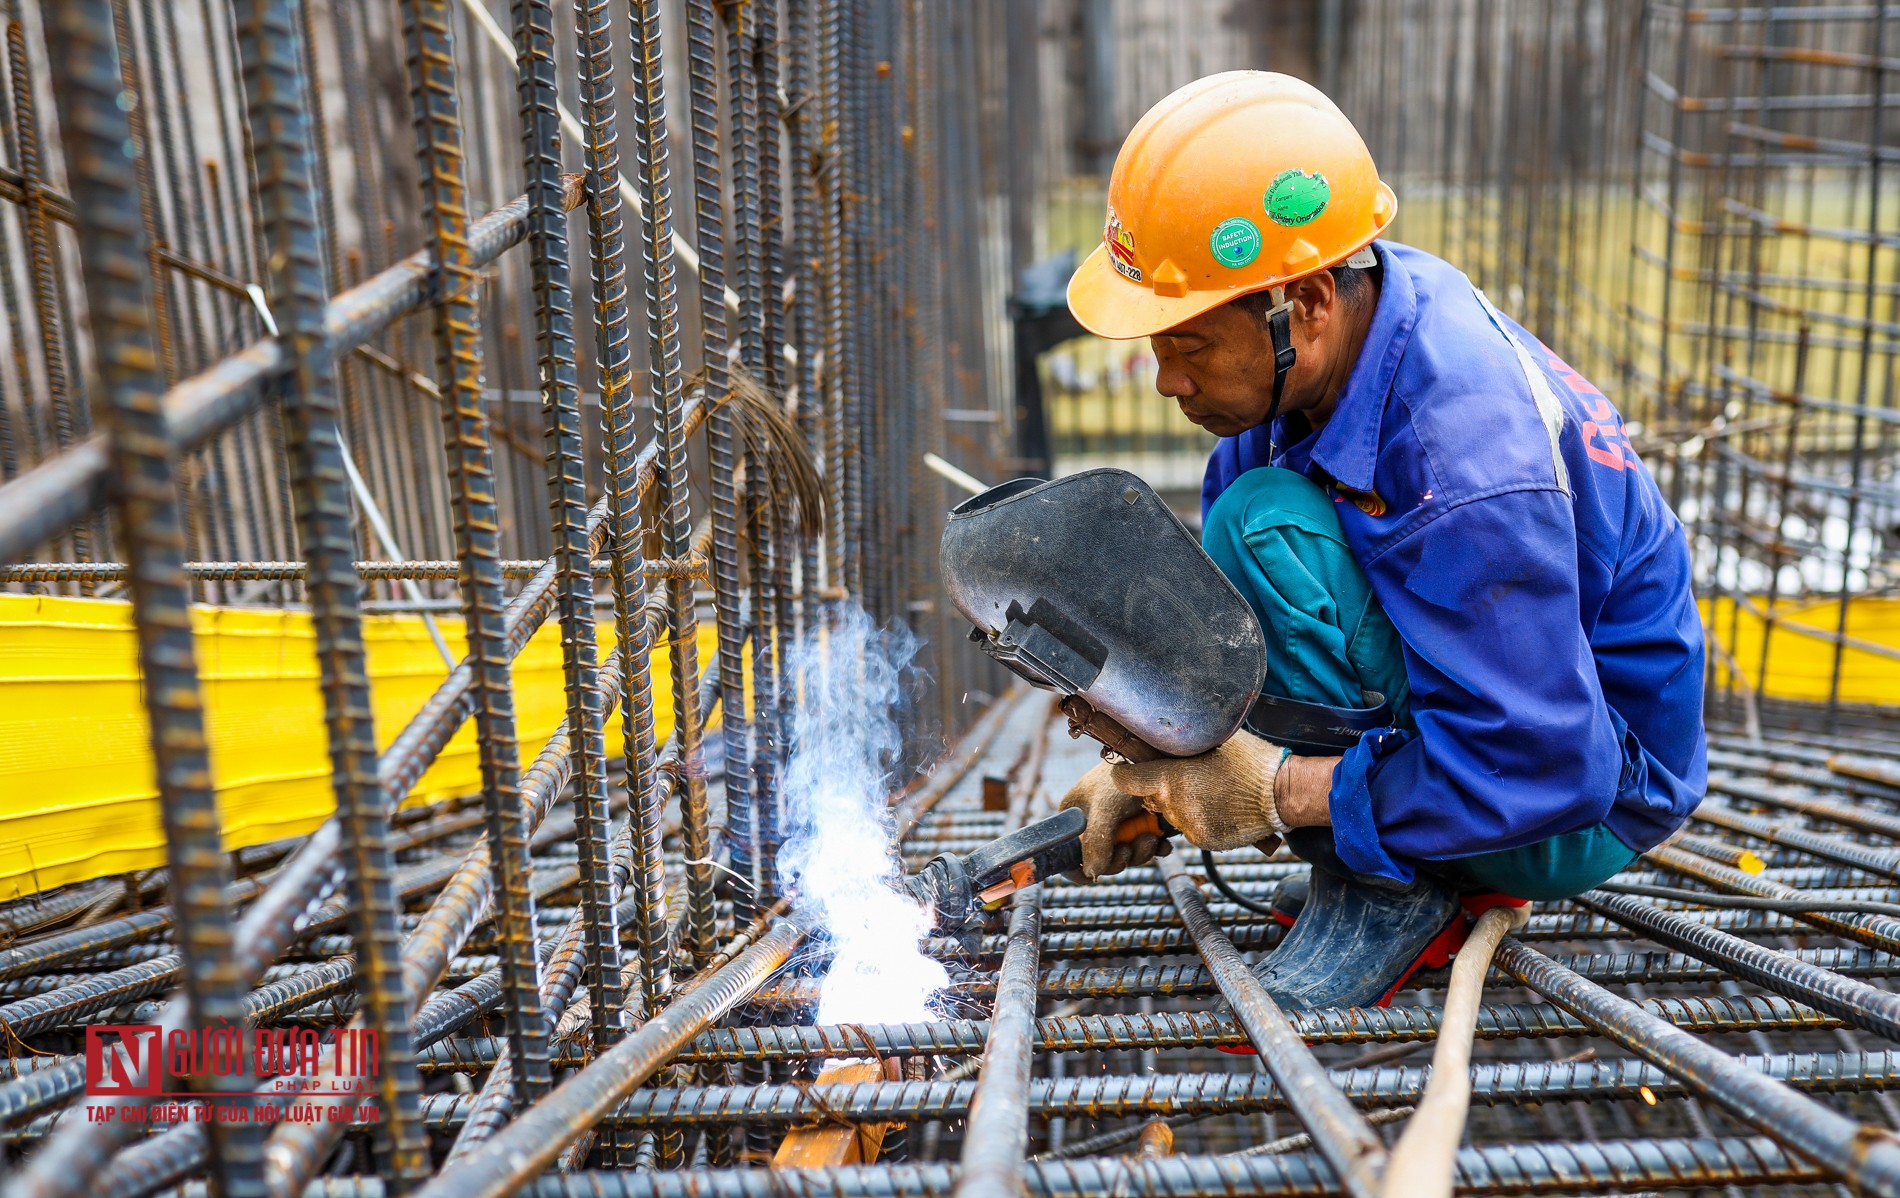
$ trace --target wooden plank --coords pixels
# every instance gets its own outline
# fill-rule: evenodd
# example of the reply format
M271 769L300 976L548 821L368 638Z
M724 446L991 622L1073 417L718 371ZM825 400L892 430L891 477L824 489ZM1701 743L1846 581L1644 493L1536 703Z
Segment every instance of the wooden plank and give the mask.
M773 1168L812 1168L875 1163L887 1130L903 1124L888 1123L851 1125L829 1122L818 1126L792 1129L778 1148L773 1161ZM815 1087L899 1080L899 1062L859 1059L833 1065L823 1070L811 1085Z

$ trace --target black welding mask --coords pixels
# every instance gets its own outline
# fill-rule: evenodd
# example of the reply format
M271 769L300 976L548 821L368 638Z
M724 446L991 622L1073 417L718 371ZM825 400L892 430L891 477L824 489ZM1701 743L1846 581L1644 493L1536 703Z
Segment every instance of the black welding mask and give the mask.
M941 547L942 576L955 607L975 625L971 637L990 655L1034 685L1064 695L1064 709L1077 726L1130 760L1195 755L1216 748L1238 730L1258 697L1266 667L1264 636L1251 608L1190 533L1145 482L1127 471L1103 468L1048 481L1021 478L990 489L951 509Z

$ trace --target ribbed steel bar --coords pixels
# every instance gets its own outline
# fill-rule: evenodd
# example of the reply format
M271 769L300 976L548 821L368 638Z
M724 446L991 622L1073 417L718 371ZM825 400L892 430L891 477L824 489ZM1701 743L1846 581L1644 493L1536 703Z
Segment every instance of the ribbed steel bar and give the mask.
M1704 926L1676 912L1661 910L1632 897L1591 890L1577 900L1656 941L1681 950L1748 981L1787 996L1891 1040L1900 1040L1900 996L1787 955Z
M640 213L648 340L648 378L659 445L660 539L668 557L684 555L690 545L691 529L675 255L672 240L672 201L659 0L632 0L632 15L636 190L645 208ZM696 702L698 670L694 600L690 583L675 579L667 584L673 707L679 719L682 837L687 856L686 939L695 960L703 962L714 950L713 863ZM709 403L723 398L709 393Z
M20 89L31 86L21 69L25 62L24 31L15 9L9 8L5 13L9 86L0 96L0 122L4 122L7 148L16 161L20 161L16 116ZM4 302L11 345L11 357L17 378L29 378L30 366L23 304L16 276L10 239L0 239L0 302ZM38 414L23 395L20 405L18 434L14 433L12 411L5 412L5 445L0 447L0 455L4 455L5 475L10 478L20 470L23 450L26 463L43 456L47 449ZM8 170L9 202L26 202L26 180ZM70 200L61 196L64 206L63 219L71 223Z
M819 177L823 119L815 71L817 50L815 9L823 0L787 0L788 26L786 118L793 233L791 284L793 305L791 342L795 345L797 361L790 388L797 402L797 430L814 459L826 468L824 426L819 412L824 384L818 369L822 356L820 293L823 287L818 228L820 209ZM829 545L830 517L820 528L810 529L800 548L798 626L805 635L816 627L819 597L820 548Z
M843 0L816 0L818 19L812 51L818 74L812 99L818 137L813 144L818 221L815 263L823 293L822 334L814 348L821 346L822 368L814 401L820 415L822 457L828 490L825 578L828 590L849 590L850 582L846 565L848 528L846 502L847 472L843 419L844 253L842 234L843 180L840 69Z
M742 658L745 635L741 608L738 492L736 474L739 464L731 407L723 406L709 418L706 434L713 543L712 574L719 663L723 684L721 741L726 771L726 842L730 867L738 877L735 917L742 926L753 917L760 857L750 779L750 733ZM704 384L708 395L723 395L730 388L728 323L725 303L727 246L720 129L721 109L713 0L687 0L686 25L694 231L700 260L698 293Z
M165 430L143 219L138 199L137 145L131 136L109 2L84 0L57 8L48 31L63 146L83 240L81 276L89 309L119 528L130 566L143 706L149 725L177 937L185 965L183 985L191 1016L189 1025L204 1032L242 1021L244 980L235 964L233 918L223 899L232 874L222 849L183 563L186 553L175 460ZM38 1198L79 1194L112 1150L132 1134L116 1119L89 1139L73 1133L49 1144L9 1181L10 1193ZM222 1123L211 1132L213 1176L223 1198L253 1198L264 1193L260 1128ZM209 1093L245 1090L248 1069L223 1076L193 1076L187 1085Z
M640 614L646 601L640 516L640 465L637 452L617 130L612 15L605 0L584 0L576 5L576 45L580 66L580 120L584 138L592 293L595 312L595 353L605 418L607 529L612 547L616 641L626 649L626 669L616 698L621 721L626 794L635 852L629 884L633 898L633 939L640 970L639 1014L648 1019L665 1003L670 987L664 856L664 813L659 796L649 656L653 638Z
M410 1000L404 994L388 811L376 776L377 753L360 610L361 589L353 568L352 505L345 472L334 367L322 334L327 292L311 168L311 137L295 7L289 0L249 0L239 8L237 24L260 209L269 253L272 306L292 369L284 400L291 489L307 568L304 591L311 606L353 933L358 983L367 1026L377 1034L382 1067L377 1081L382 1113L378 1134L392 1188L405 1189L427 1171L426 1149L416 1118L421 1089L409 1029Z
M124 563L76 563L40 562L0 567L0 582L43 583L124 581L130 574ZM308 573L305 562L185 562L186 573L195 581L303 581ZM364 560L353 563L357 577L363 581L394 580L457 579L461 564L452 560L403 561ZM677 577L697 579L708 577L708 563L697 554L681 562L655 558L642 564L642 575L649 580ZM532 579L546 567L545 560L509 559L499 563L503 578ZM611 575L614 565L608 558L593 558L588 567L597 576Z
M762 382L776 393L789 390L791 385L785 352L786 276L784 258L787 248L784 222L787 211L783 187L783 164L786 158L788 125L782 106L781 56L788 52L790 43L781 43L780 0L766 0L754 6L751 47L757 102L752 112L758 157L761 284L760 311Z
M536 302L536 336L549 469L548 486L566 690L569 772L579 857L581 902L594 1046L602 1051L620 1036L621 964L609 862L605 733L596 645L592 562L583 446L585 438L579 401L561 164L561 135L554 16L549 0L515 0L513 15L525 182L530 212L530 259Z
M866 114L862 102L868 74L862 58L862 42L868 14L865 6L840 0L835 6L837 17L837 82L833 101L837 124L836 175L840 233L837 294L839 415L841 455L836 468L843 475L842 494L844 507L841 582L853 594L868 596L864 574L865 539L864 478L867 466L864 441L866 408L865 382L870 364L859 354L864 340L863 321L870 289L866 266L865 215L870 197L865 171Z
M122 916L96 925L48 934L0 951L0 979L17 977L71 963L93 953L129 945L165 934L173 925L173 912L167 907ZM222 900L227 907L235 907L254 899L265 887L257 878L232 882L223 891Z
M1044 957L1109 957L1137 953L1169 953L1185 951L1192 939L1178 927L1142 927L1123 913L1114 921L1118 926L1046 932L1043 947ZM1876 915L1836 916L1774 911L1717 909L1688 911L1684 914L1708 926L1732 932L1800 933L1825 920L1855 928L1853 921L1879 922L1891 917ZM1518 938L1530 940L1620 939L1630 934L1613 921L1586 912L1560 912L1535 915ZM1229 936L1243 949L1270 947L1284 934L1280 926L1248 913L1255 922L1234 923ZM970 948L954 938L933 938L925 942L927 952L947 959L970 958ZM997 934L978 937L974 954L981 959L999 956L1005 940ZM1765 897L1801 902L1798 889L1784 887L1765 893ZM1862 942L1880 942L1881 933L1856 927ZM1229 918L1237 918L1238 908L1223 904L1218 908ZM916 859L912 866L921 868L925 859Z
M749 631L754 640L753 708L740 732L749 736L737 746L745 755L736 774L731 770L733 725L726 723L728 775L726 780L729 865L744 881L733 889L735 925L743 926L775 901L776 831L772 724L777 715L770 647L776 615L766 535L782 535L771 513L785 509L782 498L775 499L763 456L752 452L746 460L742 503L749 591ZM759 80L754 52L760 12L777 1L725 3L722 14L726 49L726 138L731 164L731 261L738 304L734 324L738 359L752 379L768 389L775 364L766 360L758 140L762 132L777 137L777 131L758 128ZM769 1071L756 1062L741 1071L744 1082L765 1082ZM754 1131L748 1149L770 1151L770 1138ZM723 665L731 686L743 692L735 665ZM717 1167L731 1162L709 1151L709 1164ZM709 427L709 461L715 452ZM714 503L719 503L715 466ZM714 1139L712 1147L728 1148Z
M1785 846L1818 858L1890 879L1900 879L1900 849L1872 847L1797 827L1791 827L1705 801L1695 812L1695 820L1772 844Z
M765 353L763 274L763 240L768 231L762 223L759 142L762 131L759 125L760 80L755 59L761 16L768 5L761 0L725 4L721 11L725 33L727 94L725 129L731 164L732 270L738 299L736 348L743 366L762 384L769 383L769 366Z
M562 1151L674 1057L699 1031L743 1000L788 958L805 931L796 916L780 921L756 943L702 985L682 997L606 1052L472 1154L445 1168L421 1193L431 1198L505 1198L559 1157Z
M108 463L105 439L95 435L0 486L0 562L12 562L84 519L107 500ZM163 411L166 437L177 453L195 449L257 409L289 368L289 359L278 339L272 336L251 344L169 389L164 396ZM428 251L420 251L335 297L325 310L325 339L333 354L356 347L434 297L438 282ZM490 212L469 227L468 238L473 266L487 265L518 242L526 233L526 200L523 196ZM568 195L570 206L581 202L578 187Z
M1774 899L1802 901L1802 890L1692 855L1674 846L1662 845L1644 855L1655 864L1728 892ZM1890 952L1900 952L1900 919L1883 915L1832 915L1817 913L1795 913L1793 918L1822 930Z
M994 1002L994 1015L982 1050L983 1076L972 1091L956 1198L1007 1198L1018 1193L1028 1139L1029 1104L1039 956L1041 886L1032 886L1017 892L1013 902L1008 938Z
M680 1055L681 1062L791 1060L840 1057L869 1050L886 1057L980 1054L990 1029L989 1020L946 1020L932 1023L720 1028L702 1034ZM1246 1036L1229 1013L1196 1011L1044 1017L1035 1021L1033 1044L1035 1052L1086 1052L1148 1048L1177 1049L1241 1045ZM1778 996L1710 996L1646 998L1638 1005L1673 1025L1705 1035L1838 1027L1843 1021ZM1438 1024L1437 1007L1398 1006L1289 1013L1296 1032L1310 1044L1406 1043L1434 1038ZM1571 1037L1588 1034L1589 1026L1552 1004L1486 1004L1481 1007L1476 1033L1483 1040ZM503 1043L492 1036L440 1043L420 1059L424 1069L475 1072L490 1067L499 1057Z
M1164 857L1156 861L1181 917L1216 982L1273 1078L1290 1095L1292 1108L1312 1138L1318 1152L1337 1173L1347 1194L1371 1196L1376 1193L1385 1155L1383 1144L1360 1115L1333 1085L1273 999L1243 961L1231 940L1214 924L1201 893L1174 857Z
M1455 1181L1459 1193L1494 1195L1715 1188L1727 1185L1812 1183L1826 1178L1824 1171L1791 1156L1766 1137L1525 1142L1477 1146L1459 1150ZM1318 1197L1343 1193L1330 1167L1315 1153L1254 1156L1105 1157L1032 1163L1024 1168L1024 1190L1041 1198L1091 1198L1105 1194L1163 1194L1173 1198L1234 1198L1238 1195ZM588 1173L541 1178L523 1191L527 1198L922 1198L947 1193L957 1184L958 1169L945 1163L822 1169L705 1171L692 1173ZM339 1186L308 1198L379 1198L381 1191Z
M1900 1137L1858 1123L1746 1067L1742 1063L1571 972L1518 941L1507 939L1497 952L1497 965L1523 984L1575 1014L1605 1036L1684 1081L1694 1095L1714 1103L1867 1193L1900 1194Z
M1825 1172L1787 1153L1767 1137L1704 1137L1500 1143L1460 1149L1454 1178L1459 1194L1507 1196L1583 1192L1648 1192L1744 1185L1795 1186L1824 1182ZM1267 1198L1328 1198L1341 1192L1328 1166L1313 1153L1294 1152L1271 1155L1100 1157L1030 1163L1025 1170L1025 1191L1040 1198L1092 1198L1104 1194L1164 1194L1172 1198L1230 1198L1254 1194ZM955 1187L958 1170L950 1164L925 1163L819 1169L699 1171L690 1174L648 1171L589 1172L541 1177L520 1191L527 1198L933 1198ZM307 1189L305 1198L385 1198L379 1178L326 1178ZM185 1198L207 1198L202 1188L186 1188Z
M461 594L472 674L470 688L476 722L496 916L509 1000L505 1005L518 1106L526 1106L547 1090L550 1080L537 982L530 857L519 795L519 763L499 562L499 531L494 472L482 386L475 269L467 238L469 195L457 89L458 67L447 0L405 0L402 10L410 95L429 244L441 277L435 315L436 376L444 397L443 412L457 555L462 564ZM294 1194L305 1178L297 1175L287 1191Z
M763 462L747 465L743 498L754 692L751 759L753 837L759 853L755 909L769 907L778 898L775 862L779 848L778 788L784 712L778 681L778 644L791 630L791 547L801 537L791 520L792 504ZM743 357L765 391L766 402L782 408L778 380L782 372L783 333L777 322L777 292L766 292L767 241L776 255L776 197L771 218L763 218L759 158L768 149L772 171L778 171L777 140L782 133L776 122L760 125L759 98L768 68L776 88L776 45L766 45L764 26L776 23L776 2L729 7L729 28L737 30L744 58L732 60L741 86L734 133L735 187L741 210L742 262L747 267L740 307L748 331L741 345Z
M878 1082L813 1087L806 1084L639 1089L603 1119L618 1126L770 1124L785 1126L824 1120L858 1123L978 1118L980 1083L967 1081ZM1104 1120L1166 1114L1202 1116L1290 1109L1285 1094L1271 1077L1261 1073L1189 1072L1026 1079L1022 1101L1025 1118L1079 1116ZM1663 1068L1638 1058L1608 1061L1508 1061L1476 1063L1471 1068L1472 1101L1486 1106L1547 1102L1640 1100L1645 1089L1658 1098L1695 1096L1695 1088ZM1788 1053L1731 1058L1757 1082L1779 1083L1796 1092L1839 1094L1900 1089L1900 1053ZM1428 1068L1384 1065L1327 1071L1329 1084L1356 1104L1373 1107L1411 1104L1423 1094ZM434 1129L459 1125L474 1104L469 1095L441 1094L424 1099L424 1114ZM960 1175L966 1184L974 1179L967 1161ZM1009 1173L1013 1183L1022 1166Z
M50 445L64 451L77 442L83 411L74 411L66 354L67 331L59 295L61 271L46 198L47 187L36 100L28 67L25 29L17 19L9 19L6 32L12 95L14 141L19 157L26 214L24 228L41 363L45 372L50 420ZM54 532L67 532L76 558L90 557L90 529L78 522ZM28 419L33 422L35 404L26 407Z
M1717 777L1711 779L1709 791L1828 821L1890 839L1900 839L1900 816L1880 810L1870 803L1844 803L1789 792L1788 787L1772 787ZM1825 778L1817 779L1812 776L1822 771L1804 771L1804 781L1828 784Z

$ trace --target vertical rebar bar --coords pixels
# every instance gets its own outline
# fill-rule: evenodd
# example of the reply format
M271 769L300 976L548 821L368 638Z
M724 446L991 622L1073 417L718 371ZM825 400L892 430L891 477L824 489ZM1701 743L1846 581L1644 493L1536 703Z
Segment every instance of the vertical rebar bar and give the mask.
M672 200L665 102L660 0L632 0L636 186L644 207L641 220L649 358L649 387L659 447L660 540L667 557L685 557L691 538L675 256L672 240ZM704 962L714 950L713 866L696 697L698 684L697 626L691 580L677 578L667 581L673 704L680 747L679 763L682 841L686 857L686 943L696 962Z
M758 858L749 768L750 751L743 662L745 633L740 605L738 526L739 516L735 474L739 466L730 401L729 343L726 304L726 237L720 141L719 75L712 0L687 0L686 26L695 241L699 256L698 303L706 397L714 405L706 428L712 538L712 575L721 691L722 746L725 769L725 841L734 875L734 918L741 927L755 915Z
M238 9L237 24L260 208L271 267L271 305L292 364L291 386L285 392L287 449L299 537L306 563L304 591L311 606L338 819L344 845L358 984L368 1025L379 1037L382 1068L377 1082L383 1111L379 1135L388 1154L382 1168L397 1190L418 1182L428 1166L420 1118L420 1091L400 962L401 934L385 799L377 778L377 754L351 531L351 499L344 470L334 369L322 328L327 292L310 167L310 127L306 109L295 0L246 0Z
M584 132L592 295L595 309L595 362L599 375L606 444L607 531L612 563L616 642L622 676L617 705L621 713L626 800L635 844L631 876L635 913L634 940L640 973L639 1014L650 1019L664 1004L670 989L670 965L666 945L666 883L663 853L664 813L660 806L649 660L650 642L643 611L646 602L639 506L639 477L621 203L611 17L606 0L585 0L576 6L582 128Z
M402 10L419 171L431 249L438 273L435 330L438 385L441 389L463 611L473 675L472 688L492 865L498 939L502 950L507 1019L517 1107L526 1107L550 1084L544 1023L540 1007L530 858L518 790L519 765L501 583L498 514L484 398L475 293L478 282L466 236L469 203L457 90L457 69L447 0L405 0Z
M621 1034L620 942L609 878L604 728L599 694L593 579L583 448L584 433L578 392L563 183L553 11L547 0L514 0L514 25L524 167L529 213L529 249L536 303L536 337L547 448L549 501L554 555L557 562L557 606L562 638L572 782L594 1051L605 1051Z
M181 983L199 1033L243 1041L244 996L235 956L232 916L224 896L232 874L222 846L193 634L174 458L162 407L163 386L152 318L151 281L138 193L137 153L127 112L140 99L124 90L109 0L77 0L56 6L49 31L62 140L79 227L84 230L81 275L91 321L120 529L128 557L145 715L149 722L161 821L165 833L174 930L184 964ZM220 1198L257 1198L264 1193L261 1126L218 1121L210 1129L212 1175ZM42 1181L51 1193L82 1191L91 1168L64 1171L58 1154L41 1153L22 1179L29 1186ZM247 1089L248 1068L191 1078L191 1086L210 1095ZM109 1150L114 1137L88 1154Z

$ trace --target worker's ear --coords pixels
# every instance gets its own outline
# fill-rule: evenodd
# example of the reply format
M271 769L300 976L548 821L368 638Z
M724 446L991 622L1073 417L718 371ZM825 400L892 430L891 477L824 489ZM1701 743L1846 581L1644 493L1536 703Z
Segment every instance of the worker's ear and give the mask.
M1320 343L1338 314L1340 299L1332 275L1326 270L1289 284L1288 297L1293 306L1292 330L1295 346L1305 352Z
M1334 278L1329 271L1321 271L1297 281L1288 288L1289 296L1293 303L1296 323L1305 326L1310 336L1318 336L1337 313L1340 299Z

